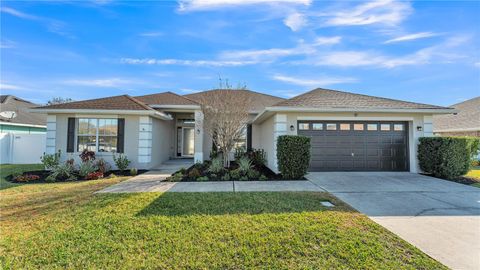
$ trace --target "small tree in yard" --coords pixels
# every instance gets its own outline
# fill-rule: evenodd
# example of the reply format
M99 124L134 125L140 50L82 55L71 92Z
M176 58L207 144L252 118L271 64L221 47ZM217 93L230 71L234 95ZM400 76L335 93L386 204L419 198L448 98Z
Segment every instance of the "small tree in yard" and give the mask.
M124 171L127 169L131 161L123 154L121 152L118 156L115 154L113 154L113 159L118 169L119 170L123 172Z
M230 163L230 159L229 154L233 149L237 140L241 139L243 131L249 120L249 111L251 103L250 95L245 89L245 87L240 87L236 89L232 89L228 82L223 89L212 90L205 93L199 101L203 115L203 121L204 131L212 136L214 145L223 153L223 161L224 167L229 167Z

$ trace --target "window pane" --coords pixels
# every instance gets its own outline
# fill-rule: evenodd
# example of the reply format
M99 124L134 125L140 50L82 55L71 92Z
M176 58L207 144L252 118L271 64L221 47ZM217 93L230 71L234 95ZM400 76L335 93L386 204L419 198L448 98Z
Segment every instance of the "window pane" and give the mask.
M394 124L394 130L397 131L403 131L404 129L404 125L402 124Z
M312 126L313 130L323 130L323 124L321 123L313 123Z
M99 141L98 145L99 149L99 152L112 152L117 150L117 137L115 136L99 136Z
M309 124L307 123L300 123L299 126L299 130L309 130Z
M367 124L367 130L372 131L376 131L378 128L377 124Z
M364 129L364 124L354 124L354 130L359 131L363 131Z
M117 119L99 119L99 135L117 135Z
M90 151L95 151L96 153L96 137L94 136L78 136L78 140L77 138L78 143L78 147L77 147L79 152L84 151L82 150L86 149Z
M381 124L380 126L380 130L383 131L390 131L390 124Z
M96 125L96 122L93 122L94 119L79 119L78 134L81 135L95 135L96 131L95 129Z
M350 130L350 124L346 123L341 123L340 126L340 130Z
M331 124L326 124L326 129L329 130L336 130L337 129L337 125L335 124L329 123Z

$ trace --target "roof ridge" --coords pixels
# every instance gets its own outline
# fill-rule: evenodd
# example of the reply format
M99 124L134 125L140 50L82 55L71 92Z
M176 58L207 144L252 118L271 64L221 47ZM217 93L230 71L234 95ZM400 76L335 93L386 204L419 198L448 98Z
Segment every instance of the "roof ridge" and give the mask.
M199 104L199 103L183 95L180 95L174 92L168 91L165 93L170 93L182 98L183 98L195 103L195 104Z
M147 110L155 110L146 104L142 102L127 94L124 94L126 95L122 95L134 102L141 106Z

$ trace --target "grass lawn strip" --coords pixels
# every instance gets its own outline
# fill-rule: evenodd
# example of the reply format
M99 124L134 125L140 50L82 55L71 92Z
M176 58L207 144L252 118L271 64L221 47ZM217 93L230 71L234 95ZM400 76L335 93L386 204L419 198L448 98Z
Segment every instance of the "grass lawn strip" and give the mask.
M327 193L297 192L267 193L263 192L241 193L154 193L93 195L96 191L123 179L105 179L83 182L26 185L16 186L0 191L1 230L0 234L1 264L3 269L74 268L117 268L121 269L136 268L178 269L187 268L209 269L232 268L266 268L289 269L311 268L362 269L446 269L442 265L361 214L354 211ZM331 211L319 204L327 199L336 205Z

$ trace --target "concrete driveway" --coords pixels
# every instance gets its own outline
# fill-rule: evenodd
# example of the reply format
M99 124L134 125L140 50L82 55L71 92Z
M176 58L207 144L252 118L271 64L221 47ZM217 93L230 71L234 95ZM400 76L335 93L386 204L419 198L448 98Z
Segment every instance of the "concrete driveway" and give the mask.
M311 173L306 177L316 185L330 192L353 207L369 216L373 220L452 269L480 269L480 189L443 180L411 173L395 172L324 172L320 173Z

